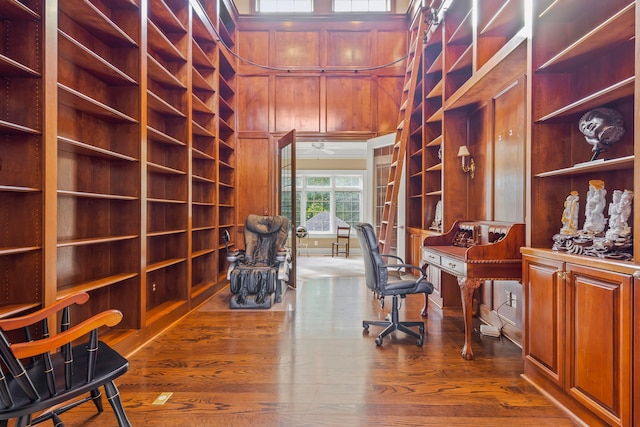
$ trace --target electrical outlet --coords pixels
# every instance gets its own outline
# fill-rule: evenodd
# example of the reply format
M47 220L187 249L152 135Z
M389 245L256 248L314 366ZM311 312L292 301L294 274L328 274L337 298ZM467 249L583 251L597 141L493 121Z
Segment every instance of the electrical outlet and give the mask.
M316 241L318 240L314 241L314 246L318 246L318 241Z
M506 301L505 305L514 308L516 308L517 303L516 300L516 296L513 292L506 290L505 291Z

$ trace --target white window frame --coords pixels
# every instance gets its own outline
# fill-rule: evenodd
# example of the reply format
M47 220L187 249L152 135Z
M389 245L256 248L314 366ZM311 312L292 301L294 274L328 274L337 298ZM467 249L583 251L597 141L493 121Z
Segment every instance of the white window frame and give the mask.
M336 234L335 213L336 204L335 195L335 191L359 191L352 187L339 187L335 186L335 176L357 176L361 179L359 211L360 215L360 221L365 221L366 214L364 210L367 205L366 201L367 197L367 176L366 171L362 170L298 170L296 173L296 178L309 177L329 177L331 184L329 187L307 187L304 183L302 188L296 187L296 190L301 192L300 208L301 218L297 219L300 225L306 225L305 211L306 203L306 191L326 191L330 192L330 207L331 211L330 220L330 231L325 231L309 230L309 235L321 237L332 236Z

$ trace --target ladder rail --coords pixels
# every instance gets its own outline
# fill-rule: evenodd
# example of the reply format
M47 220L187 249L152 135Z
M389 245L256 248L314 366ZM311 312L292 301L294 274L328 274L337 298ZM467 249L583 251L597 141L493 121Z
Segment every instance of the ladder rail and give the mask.
M388 254L392 245L393 233L393 226L395 222L400 184L406 153L406 146L410 131L409 123L413 110L413 105L422 55L422 41L425 23L421 16L417 28L412 33L406 70L395 140L392 155L387 186L380 227L379 245L381 253Z

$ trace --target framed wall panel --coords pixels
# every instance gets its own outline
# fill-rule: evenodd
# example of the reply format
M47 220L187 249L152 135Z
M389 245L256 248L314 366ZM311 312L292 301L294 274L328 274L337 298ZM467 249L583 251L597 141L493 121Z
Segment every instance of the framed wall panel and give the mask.
M372 43L371 31L327 31L327 66L348 67L363 67L373 65L371 59Z
M260 131L269 128L269 76L246 76L238 80L238 131Z
M320 31L275 31L275 44L276 48L271 56L273 63L277 64L282 67L294 66L313 66L317 67L321 66L320 43Z
M390 76L386 77L377 77L377 128L380 134L390 133L396 130L402 90L403 78L396 76Z
M370 131L373 129L372 118L372 112L371 81L369 77L358 78L351 76L327 76L327 132L352 131Z
M321 101L320 96L320 77L279 76L275 78L275 117L276 131L284 131L294 129L298 132L319 132L321 128L320 117L320 105Z

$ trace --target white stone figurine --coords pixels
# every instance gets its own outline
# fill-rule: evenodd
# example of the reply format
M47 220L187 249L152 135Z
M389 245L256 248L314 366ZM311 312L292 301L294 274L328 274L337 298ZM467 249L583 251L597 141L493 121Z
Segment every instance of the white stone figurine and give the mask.
M585 209L585 222L582 231L586 234L591 234L595 235L603 232L606 226L607 222L603 214L606 203L606 190L604 187L604 181L600 180L590 180Z
M561 220L563 225L560 231L560 235L572 236L577 234L578 218L579 200L579 196L578 192L574 190L567 197L564 203L564 209Z
M633 197L633 192L630 190L615 190L613 194L613 199L609 207L609 229L607 230L606 237L614 240L620 237L625 237L631 234L631 227L628 226L628 218L630 217Z

